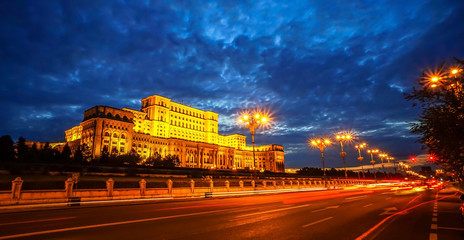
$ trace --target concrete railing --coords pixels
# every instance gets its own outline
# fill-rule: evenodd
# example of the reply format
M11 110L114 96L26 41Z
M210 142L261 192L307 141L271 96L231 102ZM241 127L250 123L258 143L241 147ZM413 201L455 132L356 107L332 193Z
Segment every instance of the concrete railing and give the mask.
M11 191L0 191L0 205L8 205L46 203L68 202L71 204L83 201L91 201L121 199L137 199L167 197L181 197L206 196L205 193L220 192L233 192L263 190L294 189L319 188L325 188L325 181L317 180L282 180L278 181L274 180L261 180L257 182L253 180L249 181L249 186L245 186L241 179L235 186L228 181L215 183L212 179L207 182L208 187L197 187L193 178L189 182L189 187L175 187L176 183L169 179L166 182L166 188L147 188L147 183L145 179L139 180L139 188L114 188L114 181L111 177L106 182L106 189L74 189L74 183L73 179L69 178L64 182L65 189L51 190L22 190L23 180L18 176L12 183ZM373 183L373 180L332 180L327 182L327 189L341 188L356 185Z

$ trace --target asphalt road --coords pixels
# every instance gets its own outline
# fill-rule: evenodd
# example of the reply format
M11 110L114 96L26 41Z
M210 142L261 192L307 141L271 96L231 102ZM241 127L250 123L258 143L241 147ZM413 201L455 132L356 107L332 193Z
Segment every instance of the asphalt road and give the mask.
M464 225L457 211L460 204L455 190L450 189L440 190L405 190L393 191L388 188L337 190L313 192L303 192L228 198L216 198L199 200L150 203L120 206L78 207L70 207L62 209L7 213L0 214L0 239L20 238L25 239L160 239L315 239L320 240L359 239L422 239L464 239Z

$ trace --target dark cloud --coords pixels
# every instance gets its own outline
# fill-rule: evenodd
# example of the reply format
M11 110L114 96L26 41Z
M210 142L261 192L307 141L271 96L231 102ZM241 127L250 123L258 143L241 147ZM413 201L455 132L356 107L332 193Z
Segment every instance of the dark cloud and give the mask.
M248 133L233 122L239 110L258 104L272 107L276 122L274 128L258 135L257 143L281 143L286 149L286 159L288 167L320 166L319 153L305 144L307 138L349 129L355 131L359 137L372 145L386 150L399 158L421 153L420 147L408 130L407 122L414 121L418 111L402 98L422 69L454 56L462 58L464 29L459 27L463 20L464 3L454 1L430 1L416 0L398 2L386 1L296 1L285 3L278 1L220 1L4 1L0 2L0 108L0 135L9 134L16 138L22 135L29 139L44 141L63 141L64 130L81 122L83 110L96 105L105 105L140 109L140 99L156 93L202 109L219 112L222 133ZM342 166L336 147L327 152L327 166L332 167ZM357 165L355 152L348 146L348 165Z

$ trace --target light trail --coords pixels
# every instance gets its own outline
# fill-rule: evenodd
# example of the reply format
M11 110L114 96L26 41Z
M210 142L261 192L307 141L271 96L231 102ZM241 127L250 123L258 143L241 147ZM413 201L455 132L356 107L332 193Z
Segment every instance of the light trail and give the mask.
M41 219L35 220L23 221L17 222L1 223L0 226L11 225L21 224L32 223L42 222L53 221L65 220L77 218L75 217L61 217L63 218L59 218Z
M409 208L403 210L395 213L387 217L370 229L357 238L355 239L357 240L361 240L365 238L370 234L377 229L383 224L395 216L406 213L408 211L414 209L418 207L432 202L441 200L452 196L455 196L459 193L457 192L454 194L443 197L439 199L432 200L418 204Z
M48 230L35 232L26 233L10 235L0 237L0 240L7 239L26 237L41 235L47 234L64 232L89 229L105 227L136 223L154 221L162 220L167 219L171 219L184 217L202 215L221 212L227 211L230 209L223 209L217 210L212 211L202 212L183 214L167 216L151 218L140 219L124 221L99 224L65 228Z

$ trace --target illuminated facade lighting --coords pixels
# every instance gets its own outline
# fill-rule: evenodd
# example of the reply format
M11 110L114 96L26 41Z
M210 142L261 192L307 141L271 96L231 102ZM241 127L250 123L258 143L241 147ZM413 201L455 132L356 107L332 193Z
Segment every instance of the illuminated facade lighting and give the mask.
M168 98L156 95L141 99L142 107L140 111L126 108L120 109L104 106L97 106L84 111L84 120L77 126L65 131L66 141L72 145L85 144L91 148L93 157L99 157L105 147L110 154L123 154L134 151L143 158L147 158L157 153L164 157L169 154L179 156L181 167L225 169L244 169L253 167L252 147L246 146L246 135L234 134L225 136L218 133L218 114L214 112L201 110L172 101ZM284 151L282 145L270 144L272 145L256 146L256 164L259 169L275 172L284 172ZM244 116L243 120L248 120L250 116ZM269 119L264 118L260 120L265 122Z

